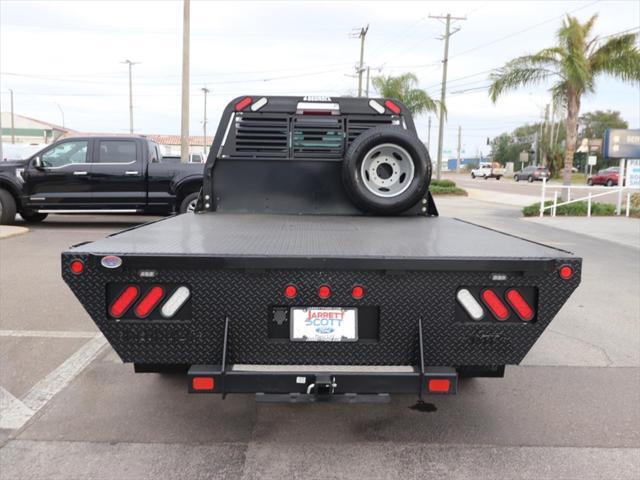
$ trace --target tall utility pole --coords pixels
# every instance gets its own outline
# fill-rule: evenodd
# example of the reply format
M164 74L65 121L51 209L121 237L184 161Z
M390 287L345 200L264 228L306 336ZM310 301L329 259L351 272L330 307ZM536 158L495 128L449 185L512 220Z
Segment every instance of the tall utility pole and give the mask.
M14 102L13 89L9 89L10 93L10 100L11 122L11 143L15 145L15 132L14 111Z
M446 92L447 72L448 62L449 38L458 31L461 29L457 28L451 31L451 20L466 20L466 17L454 17L449 14L445 16L437 16L429 15L430 18L445 20L445 33L443 37L440 38L445 42L444 46L443 69L440 104L439 126L436 179L437 177L438 181L441 177L442 153L443 145L444 123L444 116L442 110L446 100Z
M183 42L182 65L182 93L181 116L181 162L188 163L189 155L189 50L190 28L190 0L183 0Z
M366 73L367 71L366 78L366 97L369 98L370 86L370 66L367 66Z
M369 25L365 26L367 27L362 27L355 38L360 38L361 43L360 46L360 55L358 71L358 97L362 97L362 78L364 70L364 50L365 38L368 31Z
M456 173L460 173L461 153L461 126L459 126L458 129L458 133L457 154Z
M204 87L200 90L202 90L204 94L204 107L203 130L203 152L205 156L206 154L207 140L206 141L207 131L207 95L210 91L208 88Z
M546 104L545 109L544 117L544 121L542 129L541 138L543 142L546 138L547 128L548 128L549 114L549 104ZM542 165L547 167L547 150L549 149L549 145L547 145L546 148L542 149Z
M428 119L428 123L427 142L427 149L430 154L430 146L431 128L431 116L429 116Z
M62 108L59 103L55 103L59 110L60 110L62 118L62 124L63 130L65 127L65 121L64 112Z
M132 66L141 62L133 62L128 59L120 63L128 64L129 84L129 106L130 134L133 134L133 104L132 83Z

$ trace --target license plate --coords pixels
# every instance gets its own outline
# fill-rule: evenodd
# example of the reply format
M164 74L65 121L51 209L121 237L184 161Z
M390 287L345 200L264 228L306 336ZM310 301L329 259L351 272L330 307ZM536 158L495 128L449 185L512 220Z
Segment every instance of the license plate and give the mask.
M330 342L352 342L357 341L357 309L353 308L329 307L309 307L305 308L291 308L291 341Z

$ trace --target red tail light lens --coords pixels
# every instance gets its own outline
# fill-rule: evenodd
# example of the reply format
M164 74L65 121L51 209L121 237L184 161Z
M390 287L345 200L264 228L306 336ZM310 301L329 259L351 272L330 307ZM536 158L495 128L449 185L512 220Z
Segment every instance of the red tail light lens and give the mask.
M352 297L357 300L362 299L364 295L364 288L358 285L353 287L352 292Z
M567 280L571 278L573 276L574 272L573 268L569 265L563 265L559 270L559 275L563 280Z
M72 260L70 264L70 269L73 274L78 275L84 272L84 263L80 260Z
M320 298L325 299L329 298L331 295L331 290L329 286L327 285L323 285L319 287L318 294Z
M294 285L289 285L285 286L284 294L286 298L292 299L296 297L298 293L297 287Z
M139 288L134 285L128 285L124 290L116 299L112 304L110 308L110 313L113 318L118 318L124 315L138 297L139 295Z
M153 286L136 306L134 310L135 314L140 318L146 318L153 310L158 304L165 294L165 290L159 286Z
M389 110L395 114L400 114L401 112L401 108L393 102L390 100L386 100L384 103L384 104Z
M193 390L198 391L213 391L215 387L215 379L212 377L192 377L192 386Z
M524 298L518 291L514 289L509 289L506 294L506 298L509 303L523 321L529 321L533 319L534 315L534 311L528 303Z
M237 103L236 102L235 109L237 111L241 111L243 110L252 103L252 98L250 97L244 97L244 98Z
M451 381L448 379L429 379L427 387L430 393L446 393L450 391Z
M484 302L493 314L497 320L502 321L507 320L509 316L509 311L507 307L493 290L487 289L481 293L483 302Z

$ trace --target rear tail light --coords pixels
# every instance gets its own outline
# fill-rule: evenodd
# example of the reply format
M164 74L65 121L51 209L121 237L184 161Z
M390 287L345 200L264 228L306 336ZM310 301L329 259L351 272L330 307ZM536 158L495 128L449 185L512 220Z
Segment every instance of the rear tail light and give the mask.
M212 377L192 377L192 389L195 391L213 391L215 387L215 379Z
M289 285L285 286L284 294L286 298L292 299L296 297L298 293L297 287L294 285Z
M165 290L161 287L156 285L151 288L142 299L135 307L134 312L138 318L146 318L153 310L158 304L165 294Z
M563 265L559 270L559 275L563 280L567 280L571 278L573 276L574 272L573 268L569 265Z
M357 285L352 288L352 297L357 300L362 299L364 295L364 289L361 285Z
M237 103L236 102L235 107L234 107L236 111L241 111L243 110L252 103L252 98L250 97L244 97L244 98Z
M165 318L169 318L173 317L188 300L190 296L190 290L185 286L180 286L172 293L164 304L161 309L161 315Z
M485 304L493 314L497 320L502 321L507 320L510 314L508 309L504 303L494 291L490 289L485 289L481 294L482 299Z
M85 263L80 260L72 260L70 264L70 269L73 274L78 275L83 273L84 269L84 264Z
M112 317L118 318L124 315L138 297L139 295L139 288L134 285L128 285L116 299L112 304L109 311Z
M428 380L427 389L429 393L448 393L451 388L451 381L448 379L432 379L434 378Z
M457 299L459 303L471 318L475 320L481 320L484 316L484 311L482 307L479 302L475 299L468 289L463 288L458 291L456 295Z
M528 303L524 298L518 291L514 289L509 289L506 294L506 298L508 302L518 315L523 321L529 321L533 319L534 315L534 311Z
M318 290L318 294L321 299L326 299L330 297L331 295L331 290L329 286L327 285L321 285Z
M390 100L386 100L384 103L384 104L389 110L395 114L400 114L401 112L401 108L393 102Z

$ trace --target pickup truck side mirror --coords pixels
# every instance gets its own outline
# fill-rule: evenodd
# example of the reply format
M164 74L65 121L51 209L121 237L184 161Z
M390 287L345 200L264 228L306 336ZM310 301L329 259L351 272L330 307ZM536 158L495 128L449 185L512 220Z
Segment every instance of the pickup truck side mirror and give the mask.
M41 157L39 155L34 158L33 165L36 169L40 169L44 168L44 165Z

